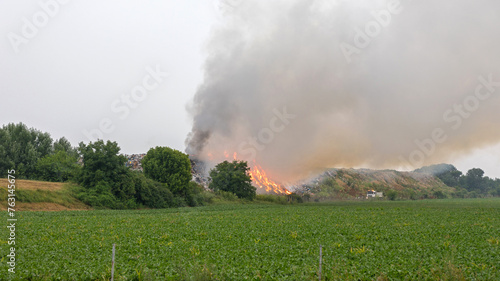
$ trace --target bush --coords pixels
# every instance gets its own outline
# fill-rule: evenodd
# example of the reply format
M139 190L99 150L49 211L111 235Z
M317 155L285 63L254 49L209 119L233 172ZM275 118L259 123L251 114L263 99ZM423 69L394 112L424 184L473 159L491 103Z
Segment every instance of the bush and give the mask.
M210 171L210 175L211 181L208 187L215 192L222 191L234 193L238 198L242 198L252 200L256 197L256 188L251 183L251 179L248 174L249 168L246 161L235 161L231 162L225 161L218 164L215 168Z
M199 206L203 206L205 203L204 198L206 197L202 194L205 192L203 187L197 183L193 181L189 181L188 187L185 193L185 200L188 205L188 206L192 207Z
M288 199L286 196L282 196L274 194L260 194L256 196L257 201L258 200L268 202L280 204L286 204L288 203Z
M191 163L188 156L180 151L165 147L156 147L149 150L142 162L142 168L143 166L145 176L156 181L166 184L169 189L176 195L187 196L190 181L192 177L191 172Z
M227 191L219 190L215 192L215 194L225 200L230 201L234 201L238 200L238 197L234 193Z
M186 202L181 198L176 199L167 186L168 185L146 178L141 172L133 172L124 166L125 159L122 155L118 155L120 149L116 143L108 141L106 144L101 140L88 145L80 144L80 152L83 156L84 165L78 178L82 187L76 191L76 197L85 203L94 207L102 208L123 209L129 209L144 206L150 208L164 208L181 206L185 206Z
M184 207L188 206L184 198L179 196L177 196L173 198L173 206L176 207Z
M84 203L93 207L98 208L109 208L114 209L118 208L118 204L116 199L111 192L111 188L106 182L100 181L102 182L97 183L94 188L90 189L80 186L78 186L75 192L75 197Z
M288 195L287 196L289 202L292 203L303 203L303 200L301 196L294 192L295 193L292 193Z
M40 180L55 182L65 182L74 178L77 174L80 168L75 157L70 156L66 151L58 151L57 153L43 157L44 158L39 159L36 165L36 170L37 178Z
M444 199L448 197L441 191L434 191L433 194L434 197L440 199Z
M174 207L174 197L170 190L163 184L146 178L142 173L138 172L133 172L136 193L135 194L135 198L138 203L150 208L165 208Z
M202 205L210 204L213 203L216 196L215 195L213 192L206 191L204 190L203 192L198 195L199 200L204 203Z
M396 200L397 196L397 192L394 190L388 190L386 194L388 199L392 201Z

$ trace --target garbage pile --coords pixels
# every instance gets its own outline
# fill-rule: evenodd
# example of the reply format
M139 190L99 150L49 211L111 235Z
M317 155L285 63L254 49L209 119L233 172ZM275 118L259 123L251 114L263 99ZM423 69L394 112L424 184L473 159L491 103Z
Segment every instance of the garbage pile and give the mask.
M209 168L206 163L206 162L200 160L194 157L190 156L191 166L192 180L201 185L206 189L208 188L209 182Z
M140 154L134 154L128 155L126 154L124 155L127 159L125 166L129 167L131 170L138 171L143 171L142 165L142 161L146 154L144 153Z

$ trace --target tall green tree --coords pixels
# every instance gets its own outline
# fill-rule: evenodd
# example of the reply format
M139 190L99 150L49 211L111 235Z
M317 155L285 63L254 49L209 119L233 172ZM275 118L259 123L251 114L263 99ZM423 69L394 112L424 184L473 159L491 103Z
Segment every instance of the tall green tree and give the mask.
M476 191L482 193L486 192L487 186L487 180L484 176L484 171L481 169L477 168L473 168L468 171L465 177L465 182L469 191Z
M8 169L15 169L17 175L21 178L35 178L36 172L36 165L39 159L51 154L54 151L52 145L53 141L49 133L44 133L33 128L28 128L25 124L21 123L16 124L12 123L3 126L0 130L0 176L5 176Z
M166 184L173 194L185 196L188 189L189 182L192 178L191 169L191 164L188 155L177 150L167 147L160 147L158 146L149 150L142 161L142 168L143 166L145 176L156 181Z
M83 160L83 166L79 178L79 183L86 188L95 189L97 188L100 192L105 193L111 192L116 198L122 201L126 201L132 199L135 194L134 183L129 170L124 164L126 160L124 156L119 154L120 148L116 142L107 141L105 144L101 139L93 143L86 145L80 142L78 151Z
M70 142L64 137L61 137L61 138L55 141L53 145L53 149L54 153L56 153L60 151L62 151L66 152L69 156L73 157L78 158L78 152L76 148L72 147Z
M7 170L13 169L15 168L15 164L12 158L10 150L10 144L11 142L9 133L3 128L1 128L0 131L0 177L6 177L7 173Z
M116 142L98 140L87 145L80 142L78 152L82 156L83 162L83 166L79 174L78 179L81 187L76 193L77 198L92 206L119 209L136 208L142 205L152 208L163 208L179 206L170 190L163 184L147 178L141 172L134 172L125 166L126 158L119 154L120 148ZM59 153L67 153L61 150Z
M462 176L462 172L458 170L454 167L451 168L451 169L445 172L436 175L442 182L448 186L452 187L456 187L460 185L460 179Z
M67 152L62 150L52 154L44 157L38 160L36 167L37 179L46 181L59 182L64 182L73 179L78 173L80 167L77 163L77 158L68 154Z
M248 173L250 169L248 166L246 161L235 161L231 162L225 161L218 164L215 168L210 171L210 175L211 181L209 185L209 188L214 191L220 190L233 193L240 198L252 200L256 197L256 188L251 183L251 179Z

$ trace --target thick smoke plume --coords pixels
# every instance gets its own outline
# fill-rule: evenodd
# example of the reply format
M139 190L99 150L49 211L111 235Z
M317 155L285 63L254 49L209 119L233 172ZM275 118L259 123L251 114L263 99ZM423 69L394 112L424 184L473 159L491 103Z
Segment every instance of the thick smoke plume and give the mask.
M432 1L352 1L268 0L234 1L223 22L215 28L207 48L204 80L189 107L194 119L193 128L187 140L187 152L203 159L221 160L236 151L238 158L257 162L275 178L284 181L294 180L327 167L417 168L421 165L449 161L474 149L500 142L499 122L500 118L500 1L476 1L454 0Z

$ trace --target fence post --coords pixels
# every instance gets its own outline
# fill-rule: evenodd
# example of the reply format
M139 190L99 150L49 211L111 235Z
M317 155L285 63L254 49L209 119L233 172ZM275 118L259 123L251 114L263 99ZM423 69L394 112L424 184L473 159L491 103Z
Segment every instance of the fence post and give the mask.
M318 277L319 275L319 281L321 281L322 269L322 246L320 243L319 259L319 272Z
M114 273L115 257L115 244L113 244L112 253L112 261L111 276L111 281L115 280L114 279Z

